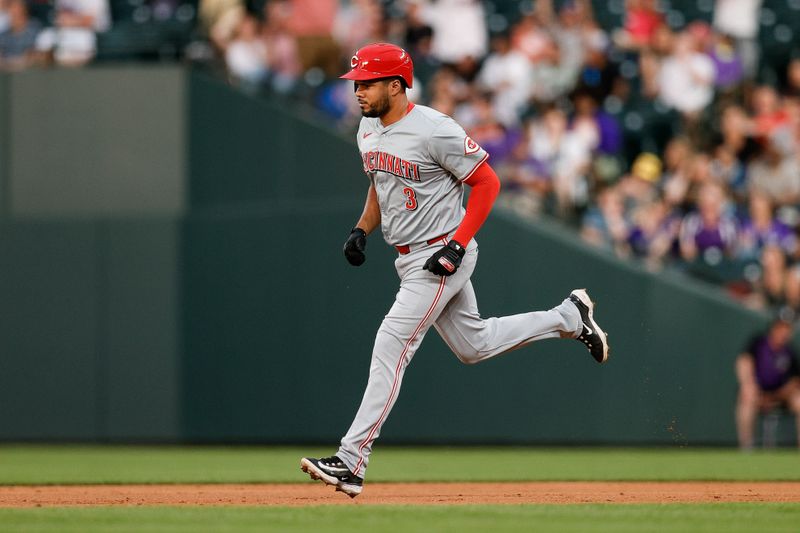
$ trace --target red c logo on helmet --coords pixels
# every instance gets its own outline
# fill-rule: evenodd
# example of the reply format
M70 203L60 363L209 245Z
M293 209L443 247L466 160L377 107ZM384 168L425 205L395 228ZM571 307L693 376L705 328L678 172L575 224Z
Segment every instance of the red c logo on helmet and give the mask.
M350 65L351 71L345 74L341 78L357 81L373 80L382 78L399 77L403 79L407 87L411 89L413 82L413 63L407 52L398 46L388 43L374 43L365 46L358 50L351 58Z

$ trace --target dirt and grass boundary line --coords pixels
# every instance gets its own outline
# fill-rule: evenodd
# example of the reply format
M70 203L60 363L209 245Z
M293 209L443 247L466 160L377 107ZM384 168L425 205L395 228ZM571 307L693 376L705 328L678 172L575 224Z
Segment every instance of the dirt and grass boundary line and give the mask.
M800 482L697 481L685 482L610 482L606 481L578 482L532 482L372 483L366 486L363 494L353 499L320 484L312 483L248 484L137 484L0 486L0 508L17 508L69 506L288 506L333 505L468 505L491 504L577 504L600 503L612 504L669 503L758 502L800 503Z

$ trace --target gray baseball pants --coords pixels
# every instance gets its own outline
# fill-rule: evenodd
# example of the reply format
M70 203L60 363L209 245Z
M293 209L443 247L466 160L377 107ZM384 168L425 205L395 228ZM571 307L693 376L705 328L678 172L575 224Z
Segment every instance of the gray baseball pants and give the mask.
M440 242L413 246L408 254L397 256L395 266L401 281L395 302L381 324L374 345L368 382L360 407L350 428L342 440L337 455L354 474L364 477L372 447L398 396L404 372L430 326L434 327L459 360L466 364L474 364L538 340L563 337L576 338L582 328L580 315L575 305L567 300L551 310L524 313L504 317L481 319L470 278L476 265L479 248L474 240L470 242L460 268L450 277L439 277L422 268L424 263L445 241Z

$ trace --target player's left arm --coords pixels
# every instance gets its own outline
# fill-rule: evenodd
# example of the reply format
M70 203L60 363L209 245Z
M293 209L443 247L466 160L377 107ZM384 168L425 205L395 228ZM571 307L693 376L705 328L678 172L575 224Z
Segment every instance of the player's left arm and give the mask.
M424 268L437 275L448 276L456 272L466 251L465 246L474 237L489 215L500 189L500 181L488 162L484 161L475 170L470 177L463 182L472 188L467 203L465 215L451 240L439 250L432 255L425 264Z
M500 190L500 180L488 162L483 162L470 177L462 182L471 187L471 191L467 203L465 215L453 238L456 242L467 244L474 237L489 215Z

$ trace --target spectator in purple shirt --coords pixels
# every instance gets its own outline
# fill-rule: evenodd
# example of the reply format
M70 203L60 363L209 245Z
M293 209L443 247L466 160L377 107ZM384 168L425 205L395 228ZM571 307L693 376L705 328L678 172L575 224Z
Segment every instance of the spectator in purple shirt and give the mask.
M719 33L715 38L711 47L708 51L708 54L714 64L716 72L715 83L718 89L727 90L737 87L743 80L745 75L744 66L742 59L735 47L735 43L731 37Z
M652 270L658 270L672 249L673 244L677 236L681 218L669 209L668 205L662 200L656 200L650 203L638 206L633 212L631 228L627 238L628 245L635 256L643 260L648 268Z
M773 215L773 207L769 198L765 195L754 191L749 198L749 215L741 222L738 240L738 257L746 261L757 260L766 245L777 245L786 256L791 256L795 253L797 246L797 239L792 229L778 220Z
M767 332L752 339L743 353L737 357L735 366L739 389L736 407L736 418L737 430L740 447L745 450L752 449L754 442L754 425L758 412L771 410L783 404L795 414L798 434L798 445L800 445L800 372L795 352L790 343L793 332L793 324L789 316L780 316L772 322Z
M734 217L725 211L725 205L726 199L724 190L716 183L705 183L698 192L698 208L696 212L692 212L685 216L681 224L679 240L682 259L690 263L701 256L708 264L716 265L724 258L731 258L735 249L737 234L737 225Z

